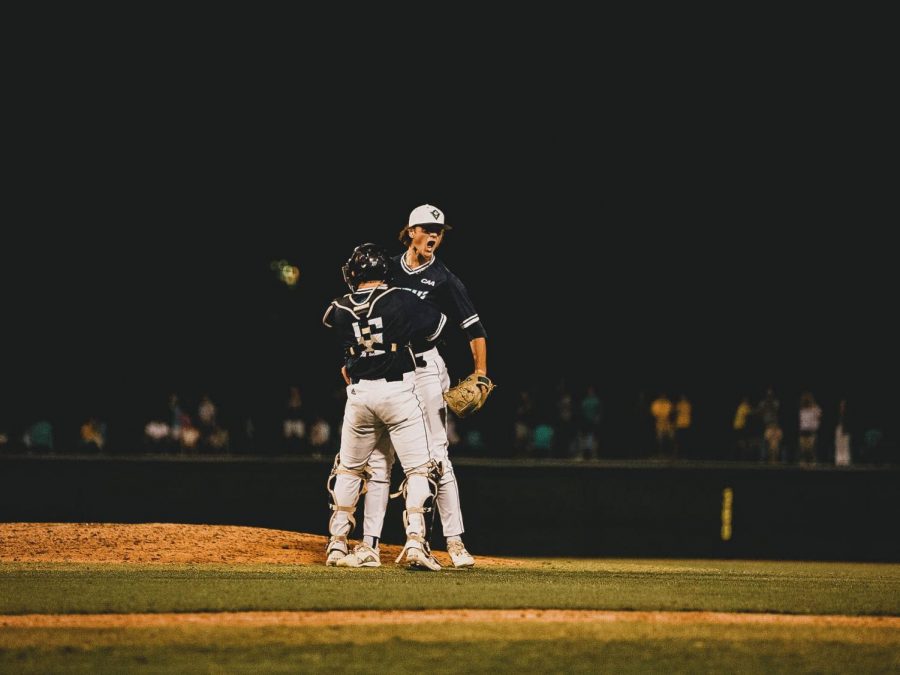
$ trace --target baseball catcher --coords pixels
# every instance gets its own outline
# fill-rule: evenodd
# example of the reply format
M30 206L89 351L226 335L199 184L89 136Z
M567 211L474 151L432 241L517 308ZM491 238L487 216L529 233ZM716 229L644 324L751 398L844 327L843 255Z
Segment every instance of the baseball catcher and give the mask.
M327 483L333 514L329 521L330 538L326 551L326 565L338 567L380 567L380 555L375 549L376 542L366 539L350 553L347 541L354 530L356 505L373 477L372 458L379 454L376 444L386 434L406 476L402 492L406 505L404 519L407 541L397 560L414 569L440 570L441 566L431 554L428 538L431 526L427 521L439 477L439 467L428 447L428 421L422 413L422 400L415 387L417 360L410 344L422 340L429 343L439 338L447 317L435 308L422 303L409 293L386 283L390 276L390 256L386 250L368 242L357 247L343 268L344 278L352 292L330 303L322 319L325 326L333 329L344 352L343 374L349 379L339 454Z
M485 375L473 373L453 387L443 393L443 397L449 407L458 417L463 418L480 410L495 387L491 380Z

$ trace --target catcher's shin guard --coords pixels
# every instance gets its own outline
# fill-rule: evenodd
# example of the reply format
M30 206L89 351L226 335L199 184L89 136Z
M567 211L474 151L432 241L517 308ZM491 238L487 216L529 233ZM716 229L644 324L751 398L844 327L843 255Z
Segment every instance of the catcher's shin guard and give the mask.
M402 495L406 503L406 508L403 513L404 526L409 536L420 540L427 555L430 555L430 542L434 521L434 502L442 472L442 464L431 460L426 464L411 470L407 473L397 492L390 494L392 498ZM411 524L420 532L409 534ZM414 516L416 521L421 523L421 528L411 521L410 516Z
M357 469L346 469L340 463L340 455L337 454L332 469L326 482L326 486L331 499L329 507L333 512L329 520L329 531L333 539L342 539L346 542L356 525L354 514L359 498L367 492L367 484L372 475L367 464ZM350 495L346 493L355 493L351 504L342 504L337 492L344 494L349 500ZM346 480L356 484L355 489L349 485L345 485ZM342 485L337 485L340 480Z

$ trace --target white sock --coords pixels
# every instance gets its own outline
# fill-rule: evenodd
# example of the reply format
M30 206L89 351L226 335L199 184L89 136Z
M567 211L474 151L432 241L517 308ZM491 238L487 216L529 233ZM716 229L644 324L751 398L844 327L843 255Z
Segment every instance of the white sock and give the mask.
M366 545L377 551L378 549L379 539L380 538L368 535L364 535L363 542Z
M462 542L461 536L459 535L455 535L451 536L445 537L448 544L451 542L456 541Z

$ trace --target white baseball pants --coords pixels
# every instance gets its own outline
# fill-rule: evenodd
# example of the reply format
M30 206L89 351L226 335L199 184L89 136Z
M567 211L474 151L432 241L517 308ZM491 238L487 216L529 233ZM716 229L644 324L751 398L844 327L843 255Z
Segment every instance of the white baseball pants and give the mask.
M449 458L446 425L447 408L442 394L450 387L450 377L443 359L436 347L415 356L426 360L426 365L415 370L416 390L424 402L428 426L431 458L443 465L443 474L438 486L436 501L445 537L462 535L464 530L459 494L452 464ZM365 498L364 519L364 535L380 538L390 491L390 478L394 457L389 438L384 437L368 462L373 472Z
M425 406L414 373L408 372L402 381L364 380L347 386L347 394L339 455L341 467L350 471L361 470L376 456L383 458L383 454L374 452L381 439L388 439L408 476L406 506L408 511L421 508L431 492L424 472L412 474L431 461L428 425L425 413ZM338 506L348 506L356 503L360 488L360 476L340 472L335 479L334 493ZM334 536L350 536L350 513L336 511L330 521L330 534ZM408 518L407 535L425 536L424 515L411 512Z

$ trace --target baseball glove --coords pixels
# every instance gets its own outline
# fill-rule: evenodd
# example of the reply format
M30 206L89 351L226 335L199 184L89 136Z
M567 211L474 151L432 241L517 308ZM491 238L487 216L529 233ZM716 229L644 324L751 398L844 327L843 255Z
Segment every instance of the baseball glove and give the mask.
M458 417L463 418L477 411L482 407L495 386L487 376L473 373L442 394L448 406Z

